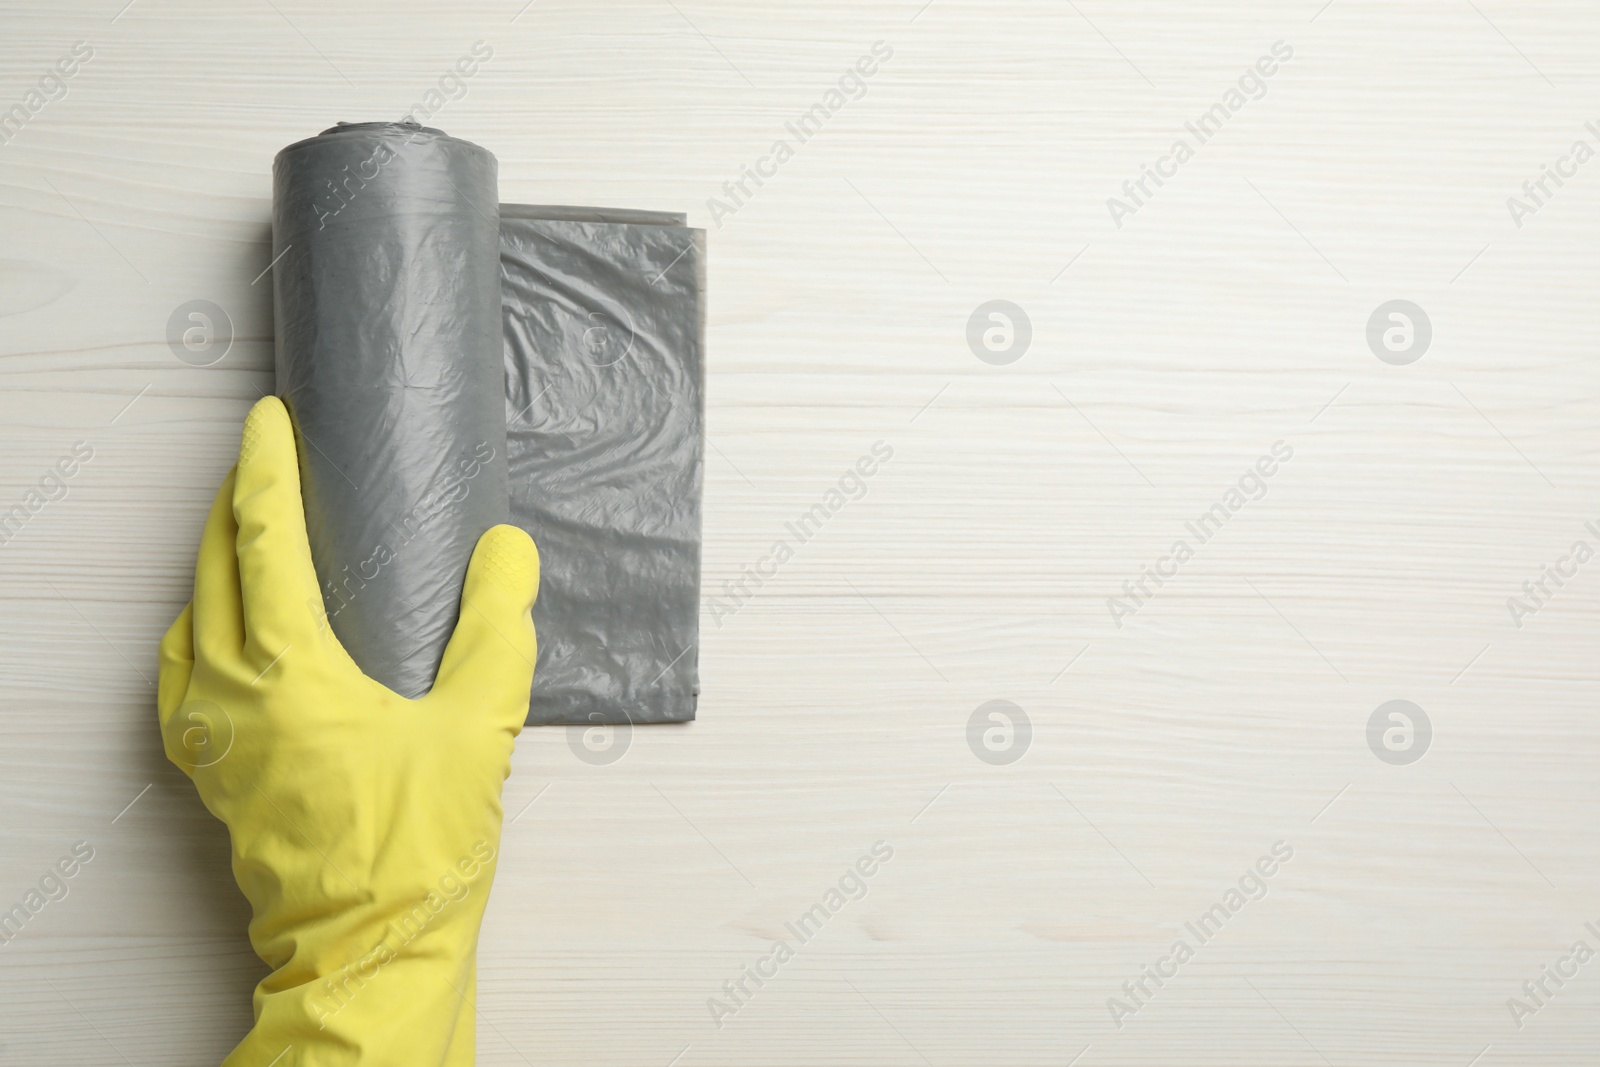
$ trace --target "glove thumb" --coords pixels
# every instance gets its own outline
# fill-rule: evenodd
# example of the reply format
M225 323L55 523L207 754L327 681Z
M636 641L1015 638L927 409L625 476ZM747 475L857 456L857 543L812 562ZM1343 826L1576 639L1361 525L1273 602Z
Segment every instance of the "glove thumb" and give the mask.
M539 557L532 538L518 527L502 524L485 531L474 550L464 581L458 623L447 646L430 698L465 708L503 709L514 718L513 732L519 730L525 718L537 651L531 609L539 588Z

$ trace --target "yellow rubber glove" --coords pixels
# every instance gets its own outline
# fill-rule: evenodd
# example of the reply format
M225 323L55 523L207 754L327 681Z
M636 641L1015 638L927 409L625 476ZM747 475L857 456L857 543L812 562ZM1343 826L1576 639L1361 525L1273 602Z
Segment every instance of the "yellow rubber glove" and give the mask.
M495 526L479 540L465 579L460 619L430 694L406 700L361 673L327 625L307 541L293 431L283 403L269 396L256 404L244 424L238 464L219 490L202 538L193 598L160 644L159 714L166 754L192 777L204 805L230 829L233 874L254 911L248 935L271 971L254 992L255 1025L224 1065L268 1067L471 1065L475 1055L475 950L497 858L503 816L501 790L526 712L536 652L530 609L538 586L538 556L530 537L512 526Z

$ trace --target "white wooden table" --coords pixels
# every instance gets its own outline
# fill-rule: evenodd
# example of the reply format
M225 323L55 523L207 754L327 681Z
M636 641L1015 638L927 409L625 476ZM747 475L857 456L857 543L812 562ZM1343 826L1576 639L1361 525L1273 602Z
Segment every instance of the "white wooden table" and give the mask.
M1600 951L1600 745L1595 658L1600 561L1581 565L1517 620L1507 605L1580 539L1600 550L1600 360L1600 164L1568 155L1574 140L1600 150L1600 11L1571 1L1014 2L734 3L722 0L390 2L11 0L2 7L0 109L24 106L0 148L0 506L27 515L0 550L0 911L20 902L78 841L94 856L0 953L0 1064L216 1064L247 1027L255 961L220 827L162 755L152 709L156 640L186 598L202 517L250 403L272 384L267 228L272 154L336 121L400 117L480 40L494 52L428 120L499 155L503 200L684 209L709 231L710 351L705 593L715 596L880 440L893 456L737 613L705 612L701 719L688 728L638 729L614 762L584 762L562 728L525 732L506 799L511 821L481 949L480 1062L492 1065L1590 1065L1600 1033L1600 961L1533 1001L1523 990L1581 940ZM225 308L235 337L224 359L201 368L173 356L168 315L194 298ZM1421 359L1389 363L1368 346L1368 317L1391 300L1413 301L1432 328ZM803 945L786 929L880 840L894 855ZM1294 855L1204 944L1188 929L1280 840ZM1023 309L1032 341L997 354L966 339L974 309L997 298ZM786 132L881 40L892 52L806 141ZM795 954L717 1026L707 1004L780 938ZM1396 734L1369 748L1368 718L1397 698L1424 710L1432 736ZM1280 440L1293 455L1232 511L1226 494ZM1107 600L1156 565L1171 574L1133 612L1113 620ZM994 699L1023 710L1006 729L969 748L969 720ZM27 496L78 441L93 455L39 498ZM769 176L732 204L722 188L759 163ZM1186 526L1221 501L1226 521L1202 543ZM1281 40L1272 75L1227 94ZM1185 128L1221 102L1205 140ZM1131 995L1147 964L1171 975Z

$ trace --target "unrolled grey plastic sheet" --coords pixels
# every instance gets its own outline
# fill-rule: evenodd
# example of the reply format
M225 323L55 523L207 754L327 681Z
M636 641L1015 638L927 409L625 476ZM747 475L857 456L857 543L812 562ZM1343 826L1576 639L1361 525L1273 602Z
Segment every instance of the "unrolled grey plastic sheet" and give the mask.
M602 725L692 720L698 696L698 615L703 437L704 237L676 213L498 204L495 157L476 145L415 124L365 123L337 127L281 151L274 165L274 276L277 383L297 426L308 532L328 623L366 673L408 697L428 691L459 612L461 582L473 547L485 528L508 519L530 532L540 549L539 653L528 722Z
M542 554L542 583L534 614L540 644L529 721L566 724L679 722L693 719L698 695L698 629L703 449L703 232L685 227L681 215L503 205L500 223L506 351L507 439L512 519L532 535Z

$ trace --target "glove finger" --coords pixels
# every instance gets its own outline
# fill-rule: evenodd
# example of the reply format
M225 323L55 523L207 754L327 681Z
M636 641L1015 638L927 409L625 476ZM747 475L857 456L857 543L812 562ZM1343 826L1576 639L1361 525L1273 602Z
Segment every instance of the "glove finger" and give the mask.
M239 469L231 506L237 523L237 551L247 646L252 657L264 664L275 660L293 646L309 652L326 632L326 618L308 543L294 433L286 408L277 396L269 396L259 400L247 416L241 438Z
M235 471L230 469L216 495L203 532L197 563L193 604L193 650L202 661L221 667L237 661L242 648L244 631L235 545L237 532L232 505L235 486Z
M159 720L164 726L182 703L192 675L194 652L193 625L193 601L187 604L161 640L159 647L158 706Z
M536 655L536 640L530 610L539 589L539 563L537 550L531 538L519 528L502 524L489 529L479 540L467 569L458 624L446 648L434 688L427 699L467 707L483 706L504 717L503 725L515 733L525 720Z

